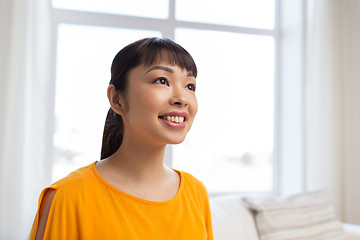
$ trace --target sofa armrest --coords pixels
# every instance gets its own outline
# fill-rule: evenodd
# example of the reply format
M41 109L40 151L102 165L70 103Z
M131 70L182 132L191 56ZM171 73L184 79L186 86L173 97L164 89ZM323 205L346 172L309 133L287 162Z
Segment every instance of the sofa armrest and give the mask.
M350 240L360 240L360 227L359 225L355 225L351 224L343 223L343 227L348 237L347 239Z
M219 240L237 240L241 239L248 240L259 240L258 234L256 228L254 217L250 210L244 206L240 195L236 194L232 195L225 195L213 197L210 198L210 204L212 219L214 239Z

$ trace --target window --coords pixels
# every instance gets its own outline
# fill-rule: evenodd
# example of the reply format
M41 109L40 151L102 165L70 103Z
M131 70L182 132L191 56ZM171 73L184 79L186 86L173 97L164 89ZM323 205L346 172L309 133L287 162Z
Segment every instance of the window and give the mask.
M160 36L172 39L186 48L193 56L198 66L197 96L199 103L199 111L192 129L183 144L170 146L167 150L166 162L174 168L190 172L204 182L210 192L272 192L274 183L275 116L276 106L275 102L276 48L278 41L276 22L276 0L239 1L235 0L217 1L162 0L152 1L128 1L100 0L84 1L80 0L64 1L52 0L56 46L56 81L54 154L53 180L57 180L73 170L99 159L103 127L107 111L109 107L106 97L106 90L110 77L110 67L112 59L121 48L131 42L144 37Z

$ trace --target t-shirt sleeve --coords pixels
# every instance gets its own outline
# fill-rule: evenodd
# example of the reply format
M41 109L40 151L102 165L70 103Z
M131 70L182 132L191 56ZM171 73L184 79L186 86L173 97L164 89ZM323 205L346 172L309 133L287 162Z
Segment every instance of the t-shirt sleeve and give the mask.
M79 169L71 173L64 178L56 182L49 187L45 188L41 193L39 199L37 212L29 236L29 240L34 240L39 226L40 208L44 200L45 193L48 189L52 189L56 190L51 203L48 215L43 239L53 239L57 240L68 239L90 239L93 237L89 237L90 231L94 229L94 224L92 220L94 215L91 215L92 211L96 212L96 208L86 208L87 204L88 198L98 200L98 196L94 191L96 184L96 179L93 174L93 167L95 167L95 163ZM89 193L93 194L89 198Z
M28 240L34 240L36 238L36 234L39 226L40 214L40 208L43 202L45 193L48 191L46 190L52 189L56 190L56 188L52 187L48 187L44 189L43 190L40 195L39 198L37 212L34 220L33 223L29 236Z
M197 199L199 209L201 212L203 219L203 223L207 233L207 240L213 240L213 235L212 222L210 208L209 198L207 190L204 184L193 176L191 174L183 172L185 178L188 182L191 187L193 196Z
M208 193L204 185L201 182L202 188L202 202L204 217L205 225L207 230L208 240L213 240L213 233L211 215L210 209L209 198Z
M74 201L74 197L72 195L76 195L76 192L72 192L68 190L64 191L61 187L57 189L52 201L49 212L43 239L45 240L52 239L60 240L71 239L81 239L78 235L80 231L77 228L79 225L77 221L79 220L79 207L78 201ZM29 238L31 240L35 239L38 226L39 222L39 209L43 200L44 194L48 188L43 190L40 196L38 209Z

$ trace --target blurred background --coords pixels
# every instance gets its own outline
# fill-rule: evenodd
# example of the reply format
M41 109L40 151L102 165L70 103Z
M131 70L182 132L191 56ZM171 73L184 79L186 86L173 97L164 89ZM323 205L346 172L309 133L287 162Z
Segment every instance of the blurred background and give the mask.
M183 144L167 146L165 163L171 167L189 172L204 182L211 196L239 192L245 195L285 195L323 189L328 190L335 204L338 216L344 222L360 224L360 144L360 2L353 0L206 0L131 0L0 0L0 239L26 239L36 212L38 198L42 189L76 169L99 160L104 121L109 107L106 95L112 59L119 50L133 41L146 37L165 37L174 40L190 52L198 66L197 91L199 111L192 129Z

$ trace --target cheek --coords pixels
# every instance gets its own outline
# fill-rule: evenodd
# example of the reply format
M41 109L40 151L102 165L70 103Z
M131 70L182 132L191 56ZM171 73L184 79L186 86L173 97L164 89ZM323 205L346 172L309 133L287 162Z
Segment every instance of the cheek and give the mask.
M149 94L147 99L144 100L148 102L145 104L152 106L158 110L159 111L163 109L159 109L159 107L164 105L164 104L168 103L168 98L165 94L155 93L153 94Z
M151 110L155 110L160 111L159 107L163 105L167 100L166 101L166 96L165 94L161 94L161 91L154 91L147 89L146 90L133 92L133 102L136 103L137 107L143 109L144 112Z
M198 104L196 96L194 95L191 101L193 102L191 103L192 109L192 113L194 116L194 118L198 110Z

